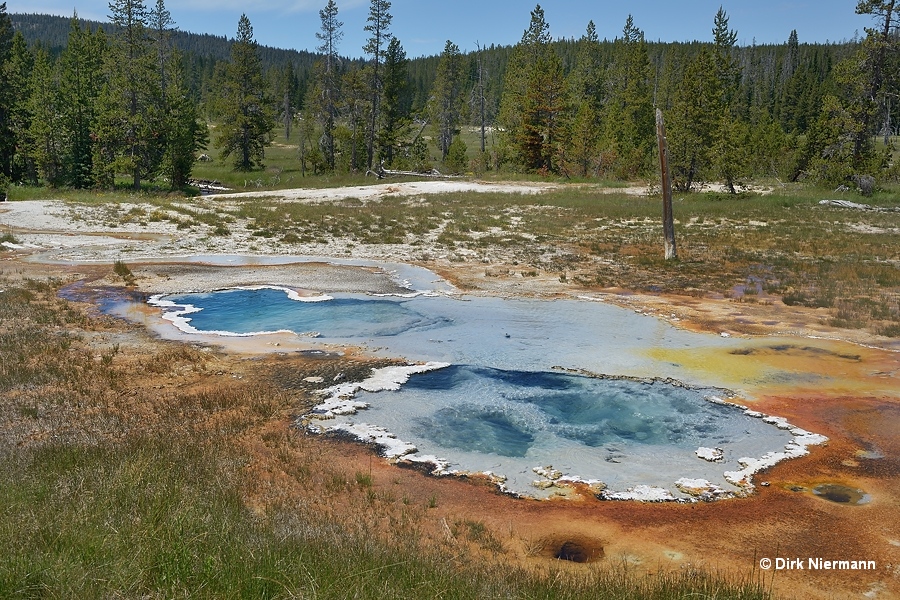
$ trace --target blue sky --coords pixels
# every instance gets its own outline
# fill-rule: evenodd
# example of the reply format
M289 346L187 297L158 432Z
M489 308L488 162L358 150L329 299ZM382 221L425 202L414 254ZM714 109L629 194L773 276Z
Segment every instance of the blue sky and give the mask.
M647 40L680 41L710 39L713 17L721 3L730 17L730 27L738 31L739 43L781 43L795 27L801 42L839 41L852 38L872 23L869 19L855 14L856 0L645 0L641 2L598 0L556 0L542 3L553 37L581 37L589 20L595 21L599 37L613 39L620 33L629 13L633 14L635 25L644 30ZM465 50L474 50L477 42L502 45L516 43L528 25L535 0L393 0L391 11L393 15L392 32L401 42L410 57L440 53L448 38ZM166 5L181 30L234 37L241 12L246 12L254 28L255 38L262 44L283 48L314 49L320 24L318 13L328 0L169 0ZM7 12L47 13L68 16L75 10L84 18L106 20L109 13L107 0L7 0ZM364 28L370 0L337 0L340 20L344 23L344 37L339 49L342 55L361 56L365 37ZM155 4L155 0L145 0L148 6Z

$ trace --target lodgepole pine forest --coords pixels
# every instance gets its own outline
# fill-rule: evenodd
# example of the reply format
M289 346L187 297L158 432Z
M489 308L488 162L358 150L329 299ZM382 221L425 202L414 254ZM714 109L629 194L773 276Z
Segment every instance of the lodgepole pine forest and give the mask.
M673 185L680 191L710 180L723 183L731 192L747 180L807 181L830 186L846 185L870 194L877 182L896 180L900 174L891 157L900 118L897 96L900 40L895 2L860 0L846 9L872 17L863 38L841 43L807 44L794 31L783 44L742 46L725 10L709 15L709 39L680 43L650 42L630 16L614 40L599 39L592 21L579 39L556 39L540 5L522 16L523 34L516 46L484 46L466 54L450 39L439 56L410 58L391 30L391 2L370 0L364 49L344 48L339 6L330 0L319 11L318 47L310 51L281 50L258 45L249 17L242 15L232 38L181 32L163 1L113 0L106 24L44 15L7 14L5 2L0 11L0 184L79 188L149 187L186 190L198 158L214 147L234 170L251 172L265 167L266 151L277 129L295 145L304 176L386 169L451 173L530 173L573 179L637 180L655 177L655 108L665 113Z

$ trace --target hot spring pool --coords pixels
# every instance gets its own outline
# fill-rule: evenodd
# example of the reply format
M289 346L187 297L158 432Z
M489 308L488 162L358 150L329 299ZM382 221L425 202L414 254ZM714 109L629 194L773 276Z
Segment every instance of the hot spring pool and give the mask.
M441 317L423 315L403 302L360 295L336 298L329 296L302 297L281 288L271 287L254 287L223 290L211 293L172 295L152 301L159 306L174 304L168 316L182 329L206 333L213 332L223 335L261 335L274 332L289 331L299 335L322 336L333 338L389 337L413 330L443 325Z
M684 376L679 365L651 359L646 348L730 347L736 341L679 330L657 319L598 302L583 300L533 300L451 296L379 297L347 293L305 298L281 288L239 288L210 293L158 296L151 300L182 332L253 336L281 330L315 338L323 344L354 344L369 348L375 354L431 364L413 373L387 369L362 386L343 383L325 391L326 399L310 418L313 430L348 432L381 445L389 457L433 462L441 472L492 472L510 492L543 497L560 490L565 479L588 481L605 498L686 499L705 492L708 497L745 493L751 474L777 461L806 453L806 446L825 439L773 418L722 402L724 392L708 381L686 385L661 379Z

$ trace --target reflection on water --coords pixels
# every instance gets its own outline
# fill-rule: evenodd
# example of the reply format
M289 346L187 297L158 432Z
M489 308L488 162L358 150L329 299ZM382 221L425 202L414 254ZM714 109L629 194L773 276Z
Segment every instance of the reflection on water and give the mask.
M463 404L437 410L432 416L416 419L417 427L413 429L419 436L432 442L442 449L459 449L464 451L490 453L508 457L524 457L536 439L524 423L517 423L516 415L507 413L501 410L473 404Z
M728 421L741 415L732 408L707 402L699 392L656 382L601 379L558 373L510 371L464 366L454 366L419 375L406 384L397 396L412 396L415 402L434 392L457 397L462 401L439 410L430 417L419 419L414 431L441 446L493 452L505 456L524 456L534 441L534 431L579 442L591 447L632 442L650 445L673 445L693 451L701 444L724 443ZM462 398L480 398L480 403L464 402ZM396 407L400 400L391 402Z

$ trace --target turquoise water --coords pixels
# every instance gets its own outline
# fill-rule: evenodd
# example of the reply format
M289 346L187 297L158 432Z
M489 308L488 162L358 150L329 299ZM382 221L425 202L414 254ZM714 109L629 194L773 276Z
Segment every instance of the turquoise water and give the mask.
M404 298L341 294L316 302L306 301L279 288L172 295L157 300L158 304L172 303L165 316L183 330L241 335L288 330L298 334L317 333L316 344L359 344L379 356L402 357L411 362L437 361L452 366L412 376L398 391L358 392L354 399L370 404L367 409L319 422L323 428L380 426L417 448L419 455L434 455L460 471L488 471L506 476L508 490L533 495L548 495L534 487L535 467L552 466L566 476L602 481L620 491L639 485L659 486L682 498L673 483L681 477L698 478L737 492L722 473L742 469L738 459L780 450L794 438L790 433L745 414L741 409L708 401L708 396L723 395L715 380L693 381L691 388L658 380L664 378L687 379L681 365L653 360L648 348L736 347L742 342L679 330L655 318L598 302L578 300L540 300L448 296ZM722 462L711 463L697 457L698 447L723 449Z
M410 307L408 301L400 299L382 299L364 296L342 297L324 301L298 301L290 298L285 290L265 288L261 289L234 289L210 293L169 295L166 300L178 305L191 306L202 309L186 316L191 327L203 331L228 332L242 335L287 330L300 334L317 333L328 338L345 338L365 336L392 336L403 332L434 327L443 324L440 317L425 315Z
M662 383L604 379L557 373L509 371L468 366L453 366L415 376L396 394L397 398L409 397L408 402L421 402L437 393L458 398L427 416L417 418L410 430L442 447L492 452L504 456L525 456L535 443L537 434L557 436L592 447L629 443L674 446L692 451L702 444L718 445L734 433L728 430L731 421L740 421L742 427L750 420L731 408L707 402L699 392Z
M663 382L589 377L569 373L504 370L467 365L455 365L414 376L396 392L362 392L355 398L371 405L356 415L336 417L336 423L366 422L385 427L400 439L416 445L422 453L452 458L453 467L504 474L512 490L533 494L534 467L551 465L563 473L586 479L600 479L617 491L641 484L670 488L679 477L702 478L723 487L731 487L721 473L735 466L739 457L761 455L765 450L780 449L792 436L733 407L711 402L705 398L718 390L686 388ZM698 459L695 452L699 447L724 448L727 460L717 465Z

